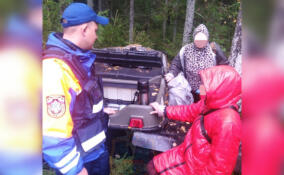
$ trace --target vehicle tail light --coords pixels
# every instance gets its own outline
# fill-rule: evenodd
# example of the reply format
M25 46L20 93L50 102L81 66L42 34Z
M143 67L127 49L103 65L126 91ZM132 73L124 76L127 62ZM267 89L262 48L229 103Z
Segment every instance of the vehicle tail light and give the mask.
M144 127L143 118L136 117L132 117L130 118L129 127L132 128L143 128Z

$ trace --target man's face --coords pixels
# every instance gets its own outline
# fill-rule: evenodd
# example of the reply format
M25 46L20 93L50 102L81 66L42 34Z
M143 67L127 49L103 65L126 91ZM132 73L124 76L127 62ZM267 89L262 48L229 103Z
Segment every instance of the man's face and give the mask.
M94 22L90 22L88 25L86 32L85 38L87 45L87 49L92 49L93 45L95 42L97 38L97 36L96 32L98 28L98 25Z

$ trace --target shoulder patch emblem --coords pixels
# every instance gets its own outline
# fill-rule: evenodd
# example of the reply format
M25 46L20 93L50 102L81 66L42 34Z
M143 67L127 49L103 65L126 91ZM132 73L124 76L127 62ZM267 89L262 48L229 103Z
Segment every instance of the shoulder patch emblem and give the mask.
M55 118L59 118L63 116L65 113L66 109L65 100L65 96L61 95L54 95L50 96L47 96L46 99L47 107L47 111L48 115Z

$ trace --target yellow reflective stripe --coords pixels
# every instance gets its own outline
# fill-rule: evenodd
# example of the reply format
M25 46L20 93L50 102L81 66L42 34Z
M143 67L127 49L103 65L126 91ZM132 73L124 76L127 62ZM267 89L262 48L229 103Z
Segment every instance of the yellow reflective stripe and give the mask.
M100 102L95 105L93 105L93 113L97 113L101 111L103 107L103 100L100 101Z
M77 151L76 145L69 154L68 154L64 157L58 162L54 164L57 168L60 168L67 164L67 163L75 157L77 152L76 149Z
M73 161L63 168L59 169L62 174L65 174L78 164L80 156L80 154L81 153L77 152L77 156L76 157Z
M98 134L89 139L81 144L85 152L89 151L91 149L103 141L106 137L105 132L103 131Z

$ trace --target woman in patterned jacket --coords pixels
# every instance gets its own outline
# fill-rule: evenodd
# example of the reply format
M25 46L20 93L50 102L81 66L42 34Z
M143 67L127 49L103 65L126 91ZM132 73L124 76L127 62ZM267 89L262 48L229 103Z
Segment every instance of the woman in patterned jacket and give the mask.
M219 57L219 53L223 53L219 47L218 51L213 50L210 46L209 42L209 33L207 28L204 24L200 24L193 32L193 36L194 42L184 46L173 60L170 67L169 72L165 77L166 81L169 82L175 77L182 71L189 84L191 87L192 91L195 101L199 101L199 94L198 90L201 83L201 80L199 75L199 71L216 65L220 62L218 57L222 60L221 62L226 62L227 58L222 54L223 57Z

